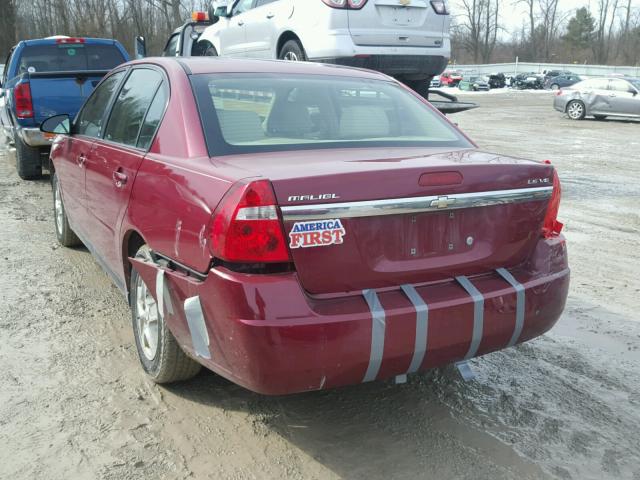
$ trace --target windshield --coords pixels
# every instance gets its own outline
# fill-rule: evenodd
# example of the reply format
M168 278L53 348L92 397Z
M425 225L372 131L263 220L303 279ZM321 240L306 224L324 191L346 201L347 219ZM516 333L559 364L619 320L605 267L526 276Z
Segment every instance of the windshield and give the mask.
M110 70L125 61L123 55L115 45L60 44L54 45L31 45L24 48L21 55L18 74L25 73L98 70Z
M424 146L471 147L470 143L436 112L399 86L391 82L367 79L311 75L290 76L286 78L275 74L225 75L206 74L192 76L192 82L211 155L267 151L378 146Z
M640 79L628 79L629 81L635 88L640 90Z

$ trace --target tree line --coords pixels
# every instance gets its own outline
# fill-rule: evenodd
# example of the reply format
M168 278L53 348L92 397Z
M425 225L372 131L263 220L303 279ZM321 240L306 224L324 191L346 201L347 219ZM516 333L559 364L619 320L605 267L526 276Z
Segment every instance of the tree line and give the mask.
M587 6L572 10L563 10L562 0L461 0L459 11L454 13L452 28L452 61L462 64L512 62L515 57L527 62L627 65L634 66L640 64L640 3L636 0L594 0ZM507 32L501 19L518 6L526 12L526 18L516 31Z
M562 0L459 0L458 8L453 8L452 41L452 61L458 63L487 63L512 61L517 56L522 61L562 63L587 63L621 65L638 65L640 61L640 9L639 0L592 0L591 7L583 7L572 11L563 9ZM207 9L208 0L0 0L0 63L4 63L4 59L10 48L21 39L38 38L54 35L89 36L117 39L131 52L135 35L142 35L146 38L149 54L160 54L171 32L188 18L191 11ZM523 7L527 14L521 27L511 33L506 30L503 21L516 6Z

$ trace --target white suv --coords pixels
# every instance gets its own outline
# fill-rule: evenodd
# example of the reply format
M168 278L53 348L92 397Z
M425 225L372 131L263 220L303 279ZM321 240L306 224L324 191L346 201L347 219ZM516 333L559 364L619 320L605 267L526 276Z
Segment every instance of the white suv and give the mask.
M450 56L449 16L446 0L237 0L228 2L228 7L221 7L221 0L216 1L211 10L217 15L212 19L215 23L204 30L198 40L196 51L206 55L315 61L368 68L386 73L412 86L441 73L446 66Z

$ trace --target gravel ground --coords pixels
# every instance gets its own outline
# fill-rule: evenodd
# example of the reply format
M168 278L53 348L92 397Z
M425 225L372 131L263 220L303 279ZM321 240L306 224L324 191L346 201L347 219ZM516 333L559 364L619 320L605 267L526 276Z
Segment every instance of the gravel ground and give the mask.
M54 233L49 181L20 182L15 172L13 152L0 145L0 236L5 264L0 286L0 479L131 479L135 478L256 479L404 479L427 478L494 479L640 479L640 238L640 122L613 121L572 122L553 110L549 93L510 92L469 98L483 107L451 117L486 150L552 161L558 168L565 187L560 217L565 221L572 271L572 285L566 311L557 326L546 335L526 344L472 361L478 379L465 383L451 367L411 377L406 385L379 383L280 398L259 397L204 371L191 382L161 388L146 380L137 362L126 302L86 250L59 248Z

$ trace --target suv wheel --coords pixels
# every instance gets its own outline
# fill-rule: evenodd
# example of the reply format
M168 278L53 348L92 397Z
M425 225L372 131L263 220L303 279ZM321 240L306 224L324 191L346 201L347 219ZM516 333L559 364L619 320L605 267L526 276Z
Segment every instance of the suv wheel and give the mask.
M306 61L307 59L306 55L302 46L297 40L288 40L283 46L279 54L278 58L283 60L294 61Z

